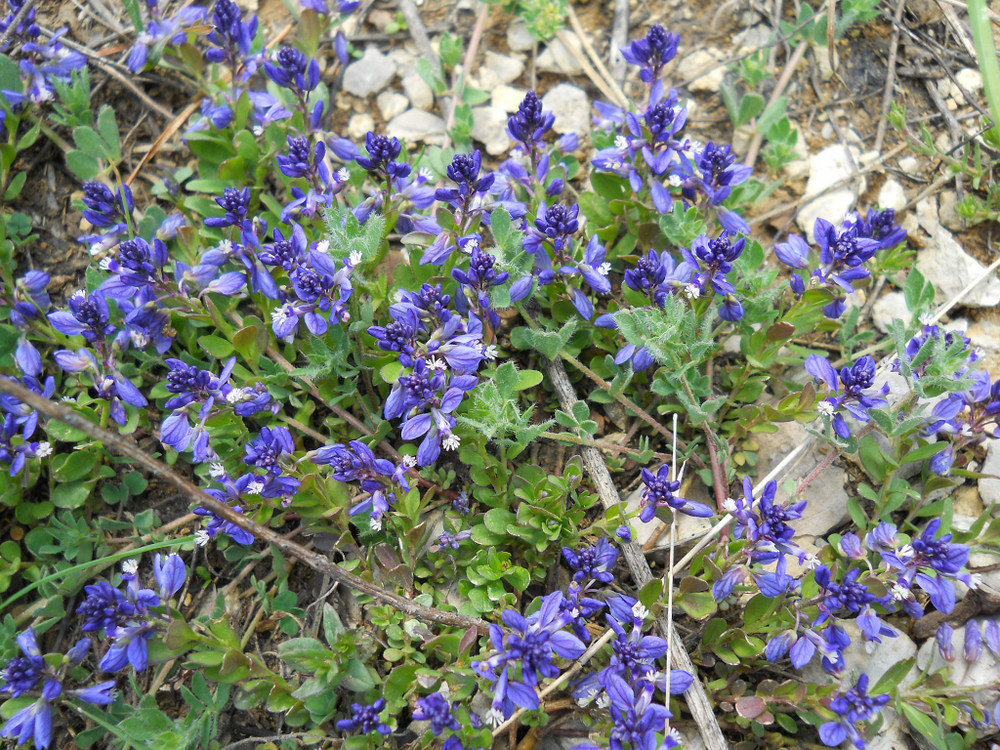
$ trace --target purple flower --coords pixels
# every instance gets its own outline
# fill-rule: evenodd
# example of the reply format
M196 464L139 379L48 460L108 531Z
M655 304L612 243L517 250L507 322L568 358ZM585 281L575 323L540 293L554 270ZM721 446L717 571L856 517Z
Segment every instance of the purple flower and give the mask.
M733 187L746 181L752 173L752 167L738 163L729 145L718 146L709 141L703 148L694 161L703 175L698 185L709 197L709 205L718 206L730 196Z
M136 608L126 597L124 593L104 580L84 587L87 595L76 611L84 617L85 621L82 627L83 632L98 632L103 631L110 632L123 625L136 614Z
M479 176L482 166L481 153L478 149L469 154L456 154L446 171L449 178L455 183L456 187L440 188L436 190L434 196L436 200L450 203L454 207L466 212L470 209L477 196L485 195L493 185L495 178L495 174L489 174L481 178Z
M105 338L117 329L110 322L110 312L106 299L100 291L96 291L88 296L83 290L77 290L68 299L69 311L58 311L49 314L49 320L56 329L67 335L81 335L90 343Z
M357 157L356 161L361 166L375 179L404 178L410 174L411 168L408 164L395 161L400 154L402 148L399 139L369 132L366 137L366 149L369 155L368 157Z
M767 482L758 501L754 499L752 481L746 476L743 483L743 497L727 503L727 508L736 518L733 535L736 539L745 538L751 543L747 550L752 562L771 563L784 554L790 554L803 558L805 553L792 541L796 530L788 523L801 518L807 501L786 505L779 505L774 502L777 491L777 484L774 480Z
M347 446L339 443L319 449L308 454L308 459L318 465L331 465L334 469L333 479L343 482L358 482L361 489L369 496L354 504L349 512L351 516L369 513L371 527L376 530L381 528L383 516L396 501L398 492L407 492L410 486L406 476L406 464L397 466L387 459L378 459L367 445L360 441L354 440Z
M543 106L541 101L533 90L529 90L520 104L517 111L508 121L507 133L518 143L520 148L534 155L545 134L550 130L555 120L554 114L543 110Z
M289 46L283 46L274 57L274 62L266 62L263 67L268 77L281 87L290 89L298 95L313 91L319 83L320 77L320 71L318 62L307 57L304 53Z
M629 612L623 623L619 622L613 611L607 617L608 623L615 633L615 638L611 643L613 652L610 663L598 676L600 682L607 690L609 678L613 675L619 677L634 685L653 681L657 671L655 662L666 654L668 647L667 641L656 636L642 634L643 624ZM627 631L625 625L631 626Z
M495 683L492 707L488 719L496 726L512 714L515 705L535 710L540 704L536 689L539 676L556 677L560 671L552 661L555 655L570 659L578 658L586 649L579 638L563 629L572 617L561 608L564 596L560 590L543 597L541 608L526 618L514 610L505 610L502 615L503 622L511 629L507 634L497 625L491 625L491 640L498 653L484 661L473 662L472 667L481 676ZM520 680L514 670L515 666L520 666Z
M247 444L245 450L244 463L262 469L268 474L279 475L283 473L281 461L294 452L294 441L289 430L284 427L278 426L273 428L263 427L258 437Z
M831 571L826 565L820 565L816 570L815 579L820 588L818 605L821 613L812 624L814 628L842 611L857 615L857 622L867 640L880 641L880 635L896 636L895 631L883 625L870 605L876 602L889 610L894 609L892 596L879 597L870 591L866 585L857 581L862 569L858 568L850 570L840 582L833 580Z
M430 721L433 735L438 736L446 729L460 731L461 725L457 718L453 715L451 706L447 699L438 691L429 695L421 697L416 700L416 709L412 715L413 719L421 721Z
M896 211L890 208L880 211L870 208L866 217L862 218L858 215L853 222L859 237L871 239L877 241L880 249L889 249L895 247L905 241L907 234L906 230L901 228L896 222Z
M233 188L225 188L223 196L214 200L225 212L224 217L208 217L204 219L205 226L214 227L220 227L237 226L241 224L247 213L251 199L251 193L248 186L240 190ZM226 2L230 0L220 0Z
M199 507L193 510L194 514L209 517L211 520L198 540L200 544L207 544L208 540L216 537L220 532L229 536L238 544L245 546L251 545L255 540L254 535L238 526L217 516L212 511ZM248 489L250 480L244 483L242 490L236 487L244 477L254 477L250 473L239 478L235 483L230 481L226 484L236 488L238 493ZM244 513L241 505L234 505L233 510L238 513ZM223 495L222 491L209 489L205 490L211 494ZM231 489L227 485L227 492Z
M181 557L176 554L169 555L165 558L161 558L161 554L157 553L154 559L153 567L154 575L159 587L159 596L164 600L168 600L182 588L187 578L187 570Z
M747 240L741 236L735 243L731 242L728 234L724 232L717 238L711 239L703 235L697 238L692 245L691 250L681 249L686 261L696 270L692 281L703 294L711 287L718 295L733 295L736 290L726 277L733 267L733 262L743 253Z
M679 743L674 737L668 734L661 746L657 733L663 733L666 719L673 716L666 707L653 700L654 690L653 686L644 682L633 686L616 674L611 674L607 679L606 691L611 703L610 710L613 726L609 736L609 750L620 750L640 748L644 750L652 750L677 747Z
M867 536L869 547L880 552L885 563L899 572L893 588L907 610L914 617L923 616L922 608L906 592L915 584L928 593L932 603L938 610L946 614L953 610L956 602L953 580L961 580L967 583L971 582L971 577L962 571L968 559L969 547L963 544L953 543L951 533L935 538L941 524L941 519L933 519L920 535L909 544L900 546L893 525L884 522Z
M134 210L134 201L130 188L124 184L118 191L114 192L107 186L102 183L92 181L83 183L84 218L95 227L117 231L120 225L124 225L123 231L127 230L127 219Z
M259 23L256 14L247 22L242 21L242 12L234 0L217 0L212 18L214 29L208 34L207 39L212 46L206 53L206 58L211 62L226 62L232 69L235 76L239 71L238 80L245 81L255 72L259 64L257 56L253 55L252 47Z
M23 655L10 659L0 675L3 680L0 690L10 692L12 697L16 698L36 688L42 682L46 668L46 664L38 647L36 635L31 627L17 636L17 642Z
M664 66L676 56L680 40L680 35L668 32L658 24L649 27L645 39L636 40L620 50L626 61L633 65L640 66L640 77L644 82L652 84L659 80Z
M987 647L994 657L1000 660L1000 622L995 619L989 619L984 626L984 639Z
M347 719L338 720L336 724L338 730L352 732L357 731L364 735L376 731L383 735L389 735L392 731L389 725L379 719L379 714L385 709L386 701L380 698L370 705L356 703L352 704L352 716Z
M844 410L860 421L866 423L870 420L869 409L887 405L888 401L874 393L888 394L888 384L883 385L881 391L875 391L876 364L873 358L868 355L859 358L852 366L842 368L838 374L827 359L819 355L810 355L805 362L806 370L816 378L826 383L830 389L832 395L822 401L819 407L821 413L832 416L833 429L840 438L845 439L851 436L850 428L840 410Z
M830 703L829 708L838 716L837 720L824 723L819 729L820 739L826 746L837 747L849 738L856 748L865 748L865 741L859 729L859 723L872 720L890 700L890 696L886 694L875 696L868 695L869 676L863 673L858 679L856 687L840 693Z
M685 499L673 494L679 490L681 484L679 480L670 480L670 466L664 463L654 475L649 469L643 468L641 475L643 482L647 488L642 500L643 507L640 513L640 519L644 522L648 522L653 519L659 507L669 507L684 514L699 517L711 517L716 514L711 508L701 503Z
M590 579L594 579L603 583L611 583L615 578L611 571L617 562L619 551L609 543L608 538L602 537L596 545L582 548L577 552L568 547L563 547L563 555L570 567L575 571L573 577L575 581L582 584Z

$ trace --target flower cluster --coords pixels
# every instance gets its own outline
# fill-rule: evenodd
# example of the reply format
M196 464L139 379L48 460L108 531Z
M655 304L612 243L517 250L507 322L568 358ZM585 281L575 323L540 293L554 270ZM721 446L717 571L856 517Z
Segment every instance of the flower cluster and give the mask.
M0 408L3 412L3 425L0 431L0 461L10 466L10 476L17 476L32 458L41 458L51 453L51 445L46 441L32 440L39 421L38 413L14 397L4 394L0 398ZM55 380L50 376L41 381L43 373L41 356L35 347L25 338L21 338L14 354L15 362L23 374L18 380L25 387L48 400L55 393Z
M895 213L891 208L881 212L870 211L864 220L856 215L846 221L840 229L824 218L817 218L814 228L814 236L820 249L818 266L811 274L812 283L827 289L833 294L834 298L824 309L825 316L835 319L841 317L846 309L845 295L854 291L853 282L871 277L871 271L863 265L880 250L893 248L905 241L906 232L895 224ZM775 245L775 253L782 262L795 269L809 269L811 249L809 243L799 235L791 235L787 242ZM790 283L796 296L804 293L807 281L800 275L792 274Z
M870 419L868 410L887 405L888 401L877 394L887 394L890 389L886 383L880 390L875 386L876 374L876 365L874 359L868 355L861 357L851 366L842 368L838 374L826 358L819 355L809 355L804 366L809 373L826 384L830 390L830 395L819 404L820 413L831 417L834 431L839 437L846 440L851 436L850 428L843 414L845 411L859 421L867 423Z
M664 463L655 473L646 468L642 469L641 477L646 489L642 499L642 509L640 513L640 519L644 522L648 522L653 519L658 508L668 507L673 511L696 517L712 517L715 513L711 508L701 503L683 498L674 494L680 489L681 483L679 479L672 480L670 466Z
M67 698L102 706L113 702L115 681L106 681L82 688L66 689L71 682L69 672L83 662L90 650L92 642L90 638L82 638L60 659L56 667L52 666L54 660L43 656L39 648L36 635L32 627L16 636L22 655L11 659L0 673L0 691L9 692L12 698L38 694L38 698L32 703L16 712L0 729L0 736L14 739L19 746L33 741L36 748L43 750L49 747L53 738L53 725L58 705Z
M207 15L206 9L199 5L188 5L179 9L170 17L165 16L157 0L149 0L144 4L150 16L144 29L139 33L126 61L126 66L134 73L138 73L157 62L167 46L177 46L186 41L194 27L204 22Z
M615 636L611 643L612 653L609 666L578 681L574 688L574 695L584 704L596 699L609 708L612 726L609 738L611 748L675 747L678 743L676 734L667 734L667 745L657 745L657 732L663 732L666 720L673 716L662 701L653 701L657 690L674 694L684 693L693 683L693 675L682 670L672 670L668 677L656 667L656 662L665 656L669 645L663 638L643 633L644 620L648 613L638 601L631 597L616 594L607 597L607 621Z
M360 488L367 496L357 501L350 510L350 516L368 514L372 528L376 530L381 528L385 514L396 501L398 493L408 492L410 488L406 475L409 464L405 462L397 466L387 459L377 459L371 449L361 441L355 440L346 445L338 444L324 447L310 453L308 459L318 465L329 465L333 467L333 479L342 482L357 482Z
M1000 423L1000 379L992 381L989 371L976 369L969 376L972 385L961 392L948 394L933 407L926 430L928 434L940 434L950 438L951 444L930 460L930 468L938 474L949 474L958 449L982 442ZM960 370L955 377L960 377L965 373Z
M124 591L104 581L84 587L87 595L76 612L84 617L83 632L105 636L111 645L98 664L105 672L115 672L130 664L137 672L146 669L149 660L148 640L171 620L156 610L184 587L187 575L186 567L178 555L170 555L164 558L157 554L152 565L157 589L140 588L136 578L137 561L128 561L123 566ZM51 744L56 710L63 700L73 699L102 707L113 702L115 681L111 680L80 688L66 689L73 679L74 670L87 658L93 644L91 637L82 638L63 656L42 656L34 630L30 628L16 637L22 654L9 660L0 674L0 691L9 692L12 698L38 694L37 700L15 713L3 726L0 736L16 739L18 745L34 741L35 747L45 749Z
M267 389L260 382L252 386L236 387L229 382L236 363L235 356L227 362L218 376L211 372L186 363L176 358L167 358L166 363L170 368L166 378L166 390L173 394L164 406L172 413L162 421L160 438L163 443L181 453L192 448L194 461L200 463L218 458L210 443L210 434L205 422L221 413L230 412L240 417L249 417L268 410L274 411L277 407ZM191 412L196 412L196 424L191 423Z
M542 598L540 610L526 617L513 610L505 610L501 616L504 623L511 630L506 633L496 624L490 626L491 640L497 654L485 660L473 662L472 667L480 676L495 683L491 709L487 718L495 727L511 716L516 706L535 710L540 704L537 689L539 677L556 677L560 671L552 661L556 655L570 660L579 657L585 650L584 643L575 635L564 630L572 618L561 607L564 595L560 590Z
M123 591L104 581L86 586L87 597L76 611L85 618L83 632L104 633L112 644L100 661L101 670L115 672L130 664L137 671L145 671L149 659L148 640L170 620L153 611L179 592L186 582L187 575L186 566L177 554L163 558L158 554L154 557L153 569L157 589L140 588L136 573L138 565L136 560L127 561L123 566L122 580L127 583Z
M926 592L935 608L948 615L956 604L955 581L960 581L970 586L975 583L969 573L963 572L969 556L969 546L952 541L952 534L937 535L941 525L941 519L933 519L921 534L907 543L900 539L897 528L888 522L883 522L866 536L866 540L869 547L879 553L883 561L893 573L892 594L909 614L916 618L923 617L923 608L914 595L912 589L914 585Z
M423 466L434 463L443 449L455 450L461 443L454 431L457 423L453 414L469 391L477 385L478 379L474 373L489 352L482 342L482 323L475 315L465 319L450 310L451 298L440 287L426 284L417 292L401 291L401 300L389 308L394 321L386 326L372 326L368 330L384 351L396 353L399 362L405 369L394 384L385 404L384 413L386 419L403 418L401 436L408 440L422 438L417 454L417 462Z
M11 41L19 37L21 41L19 66L21 77L19 90L5 89L1 92L6 99L12 111L18 112L33 105L40 105L52 101L55 97L57 83L69 83L74 72L87 68L87 58L80 52L68 49L60 40L69 30L65 27L51 33L47 41L41 41L41 27L34 22L36 12L32 8L10 36ZM11 12L0 25L7 31L16 14L25 4L21 2L10 2Z
M863 673L858 679L856 686L840 693L830 701L829 709L838 716L836 720L824 723L819 730L820 738L827 746L836 747L842 744L847 738L858 748L862 749L867 745L859 729L860 723L871 721L890 700L890 696L886 694L875 696L868 695L869 676Z

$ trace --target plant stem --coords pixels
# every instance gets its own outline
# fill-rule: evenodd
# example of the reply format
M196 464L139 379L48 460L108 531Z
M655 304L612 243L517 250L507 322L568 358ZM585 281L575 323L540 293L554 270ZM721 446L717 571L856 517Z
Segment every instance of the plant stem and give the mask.
M1000 140L1000 130L996 127L1000 119L1000 66L997 61L996 52L993 40L991 22L985 0L968 0L968 13L973 39L978 55L978 65L983 78L984 91L994 123L993 135Z

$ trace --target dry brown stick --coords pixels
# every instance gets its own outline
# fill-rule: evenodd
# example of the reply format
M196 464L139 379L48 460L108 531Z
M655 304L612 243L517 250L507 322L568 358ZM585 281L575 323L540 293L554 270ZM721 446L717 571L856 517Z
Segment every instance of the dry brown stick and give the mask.
M165 108L142 91L119 70L117 64L106 60L89 48L64 36L59 39L64 45L79 52L90 59L96 66L123 85L147 106L161 116L168 123L174 119L174 114ZM53 33L47 29L40 27L46 33Z
M21 24L31 9L34 5L35 0L27 0L18 11L0 38L0 49L4 49L10 38L16 31L17 27Z
M132 460L141 468L188 496L191 500L220 518L277 547L283 554L297 558L310 567L345 585L349 586L416 619L461 628L476 628L481 635L489 633L489 624L481 619L428 607L382 588L342 568L327 557L289 540L269 527L260 524L216 499L165 464L151 457L132 442L113 432L101 427L62 404L45 399L14 380L0 379L0 392L7 393L44 415L82 431L116 453Z
M764 111L771 107L778 99L786 89L794 72L802 58L808 46L804 41L795 49L787 63L770 96ZM747 165L752 167L756 160L763 141L764 135L756 130L748 150L747 155L744 161Z
M614 16L611 35L611 48L609 52L609 63L612 67L612 81L622 90L627 73L627 62L620 51L628 42L630 6L629 0L615 0L614 7Z
M585 54L576 49L565 30L559 30L556 36L569 52L575 58L591 81L599 90L604 97L610 101L616 101L616 96L609 85L592 65Z
M896 75L896 61L898 52L901 23L905 0L897 0L893 21L893 29L890 42L890 47L887 66L887 76L881 104L881 111L873 150L877 153L880 152L886 134L888 123L887 114L891 105Z
M629 104L627 98L597 54L573 7L568 5L568 14L572 27L580 40L586 54L592 62L597 76L606 84L607 90L604 95L610 95L611 100L620 106L625 107ZM584 67L588 67L585 60L580 60ZM596 77L588 71L592 79ZM567 43L567 48L572 49Z
M432 46L428 35L417 8L413 0L398 0L398 7L403 14L413 40L422 56L436 66L439 64L439 59Z
M451 101L449 105L445 128L445 140L443 148L447 150L451 144L450 132L454 124L457 107L463 96L467 81L473 67L478 49L489 13L491 4L484 2L478 16L462 63L463 69L457 86L451 97Z
M125 181L125 185L132 185L139 173L160 150L163 146L184 124L194 113L198 111L201 105L201 101L195 101L190 104L166 126L162 133L156 138L151 147L143 156Z
M728 746L715 715L714 709L700 680L696 679L685 694L689 708L697 723L706 747L710 750L727 750ZM617 507L622 503L603 457L597 448L590 446L581 446L581 452L585 467L595 486L605 510ZM564 410L571 411L577 397L562 362L557 359L548 362L546 369L561 406ZM623 553L637 592L654 578L640 546L634 543L622 544ZM664 615L657 619L657 625L669 644L672 660L677 667L696 675L695 668L678 634Z
M671 443L676 439L678 447L687 451L688 445L676 438L670 430L658 422L636 403L619 393L613 395L616 401L658 432ZM560 356L586 375L603 389L612 392L612 385L603 379L587 366L571 355L566 352L561 352ZM705 468L704 462L696 454L692 454L692 460L701 468Z
M973 61L977 60L978 56L971 35L966 31L958 17L956 9L949 4L939 0L938 4L954 34L959 40Z

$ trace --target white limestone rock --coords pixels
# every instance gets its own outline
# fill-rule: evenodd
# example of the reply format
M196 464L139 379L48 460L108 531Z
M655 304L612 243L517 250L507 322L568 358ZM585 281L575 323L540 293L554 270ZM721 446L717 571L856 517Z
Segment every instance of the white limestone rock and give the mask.
M718 93L725 76L726 68L722 63L724 56L722 52L715 48L697 48L683 58L678 65L676 77L678 80L691 81L687 88L693 92Z
M890 178L886 180L879 192L878 199L878 206L883 209L891 208L897 211L901 210L907 201L903 185L895 179Z
M491 95L491 102L494 107L500 109L509 114L512 114L517 111L526 94L526 90L505 85L500 85L493 89Z
M367 133L374 130L375 126L374 119L370 114L364 113L354 114L349 120L347 127L347 131L350 138L356 141L362 141L366 137Z
M383 54L374 47L369 47L361 58L347 66L344 72L343 81L343 90L361 99L385 89L396 73L396 63L388 56Z
M492 156L498 156L507 152L510 146L510 139L506 131L508 117L504 110L494 106L482 106L473 108L473 127L471 133L472 138L482 143L487 153Z
M519 20L514 20L507 28L506 36L508 48L512 51L517 52L527 52L532 50L536 40L523 21Z
M553 130L559 134L576 133L582 136L590 132L590 100L587 94L580 88L568 83L560 83L548 91L542 99L543 109L552 111L555 115Z
M939 224L934 231L929 242L917 255L917 267L926 278L933 283L938 293L939 301L950 300L974 280L982 276L985 267L965 251L952 234ZM985 279L963 297L960 304L966 306L991 308L1000 304L1000 281L995 274Z
M398 115L406 111L409 106L409 101L406 96L394 91L385 91L376 96L376 101L383 119L389 121Z
M807 201L796 217L796 222L807 235L810 242L814 240L814 231L815 220L821 217L838 226L855 205L860 191L865 189L864 177L860 177L839 185L837 184L854 173L854 167L858 164L860 152L855 148L836 143L809 157L809 177L803 199Z
M413 108L393 118L387 125L387 131L397 137L410 143L419 141L433 145L443 145L445 132L445 122L441 117L425 111Z
M432 89L416 71L412 70L404 74L401 81L404 91L412 106L419 109L429 110L434 104L434 95Z
M872 317L875 325L882 333L887 333L893 320L898 319L908 323L912 316L907 306L903 292L892 291L881 295L872 308Z
M559 37L551 39L542 53L537 56L537 69L543 72L559 73L565 75L579 75L585 72L580 60L585 55L582 42L574 32L567 31L565 37L569 46Z

